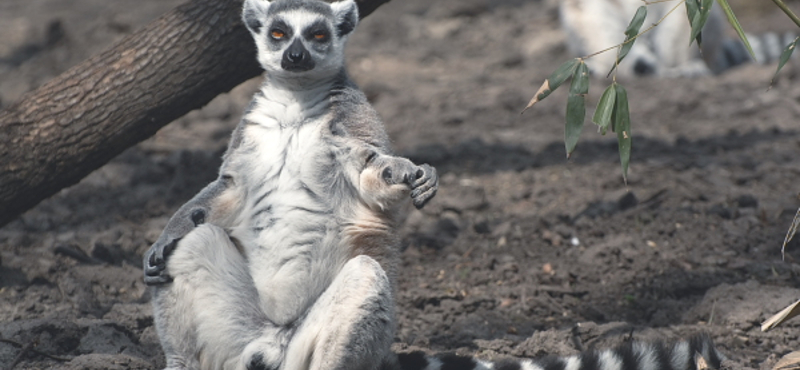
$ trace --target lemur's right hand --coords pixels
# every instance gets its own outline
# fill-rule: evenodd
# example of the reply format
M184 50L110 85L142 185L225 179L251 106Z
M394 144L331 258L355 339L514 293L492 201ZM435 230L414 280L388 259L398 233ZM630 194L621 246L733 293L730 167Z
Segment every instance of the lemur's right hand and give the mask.
M150 248L145 254L143 263L144 271L144 281L146 285L160 285L169 283L173 280L167 270L167 260L175 249L179 240L195 227L205 222L206 211L200 209L192 211L188 220L184 220L180 217L170 221L165 230L156 242ZM176 225L173 223L180 223L181 225Z

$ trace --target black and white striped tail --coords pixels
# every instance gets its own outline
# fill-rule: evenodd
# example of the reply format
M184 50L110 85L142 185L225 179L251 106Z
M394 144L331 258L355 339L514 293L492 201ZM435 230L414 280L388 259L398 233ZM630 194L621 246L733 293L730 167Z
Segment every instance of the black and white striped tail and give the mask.
M798 35L791 32L783 34L770 32L761 34L746 34L755 55L756 63L761 64L768 64L777 63L783 51ZM749 53L742 42L738 38L733 38L726 41L723 45L724 56L723 60L718 61L719 65L711 69L719 72L735 66L753 61Z
M449 354L430 356L420 352L398 354L398 370L597 370L699 370L696 355L701 356L709 369L719 369L724 356L718 352L707 335L700 335L688 340L679 341L670 344L658 343L632 342L610 350L589 351L569 357L547 357L540 359L509 359L495 362L483 361L468 357Z

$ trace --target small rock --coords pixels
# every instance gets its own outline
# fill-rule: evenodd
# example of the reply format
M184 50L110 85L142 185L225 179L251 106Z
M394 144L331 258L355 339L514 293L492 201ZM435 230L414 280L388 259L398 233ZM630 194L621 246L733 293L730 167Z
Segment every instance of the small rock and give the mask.
M707 214L717 215L725 219L732 219L735 217L735 213L732 210L725 206L720 204L716 204L711 207L707 210Z
M103 319L112 321L122 325L128 329L133 331L138 330L142 330L153 325L153 320L152 306L148 303L117 303L112 306L111 310L104 315Z
M91 326L85 336L81 339L78 351L85 354L94 353L116 354L121 353L127 349L134 348L134 345L128 336L117 328L109 325L98 325L96 326Z
M574 346L573 335L569 329L558 330L556 329L550 329L534 332L533 335L517 346L510 354L517 357L542 357L547 355L566 356L573 354L579 350Z
M620 198L617 202L617 206L620 211L623 211L634 207L638 204L638 200L633 192L628 192Z
M599 216L604 216L613 214L619 210L618 205L613 202L597 201L589 204L585 209L575 216L575 219L585 216L589 218L595 218Z
M123 260L125 259L125 254L119 245L115 244L108 245L99 242L95 243L94 247L91 252L91 256L96 259L112 265L121 265Z
M460 220L455 212L446 212L434 223L430 223L421 227L416 237L418 244L432 248L439 249L443 248L453 243L457 237L461 229Z
M549 230L544 230L542 233L542 239L546 240L547 241L553 246L559 246L561 245L563 240L561 236L557 233L553 232Z
M562 238L571 238L574 234L575 236L575 229L572 227L568 226L564 224L558 224L553 227L553 231L554 231L559 234Z
M758 200L754 196L747 194L745 195L741 195L737 200L738 206L741 208L757 208L758 206Z
M501 236L497 243L497 247L503 247L507 245L507 239L505 236Z
M72 359L66 366L66 368L73 369L83 369L92 370L96 369L113 370L144 370L154 368L154 365L140 356L133 356L126 354L117 354L91 353L78 356Z
M490 234L491 232L491 228L488 220L483 220L476 222L473 226L473 228L476 233L483 234Z
M484 188L477 186L453 186L446 189L442 189L438 195L437 202L446 210L466 211L469 210L481 210L486 208L489 204L487 200Z
M492 231L492 235L495 236L503 236L508 235L508 234L511 230L512 226L510 222L509 221L505 221L496 226Z

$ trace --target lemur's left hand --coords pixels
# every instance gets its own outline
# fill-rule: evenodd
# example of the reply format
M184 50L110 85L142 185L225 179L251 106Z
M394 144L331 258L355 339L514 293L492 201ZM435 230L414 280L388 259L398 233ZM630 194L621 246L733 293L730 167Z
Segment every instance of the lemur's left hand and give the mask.
M381 176L386 183L391 185L396 184L404 184L410 187L412 202L417 209L420 209L435 195L438 188L438 176L436 170L432 166L425 164L418 166L406 158L398 157L389 157L389 164L383 170Z
M417 209L421 209L429 200L433 198L437 191L439 178L435 168L427 164L418 165L415 175L415 179L410 184L412 190L411 193L412 202Z

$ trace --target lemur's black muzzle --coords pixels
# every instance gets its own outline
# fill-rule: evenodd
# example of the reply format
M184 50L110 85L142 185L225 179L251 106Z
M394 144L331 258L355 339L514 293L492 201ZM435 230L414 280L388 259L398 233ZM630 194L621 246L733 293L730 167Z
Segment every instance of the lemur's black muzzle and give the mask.
M309 52L300 40L301 39L295 39L286 51L284 52L281 65L284 70L295 72L301 72L310 70L314 68L315 64Z

